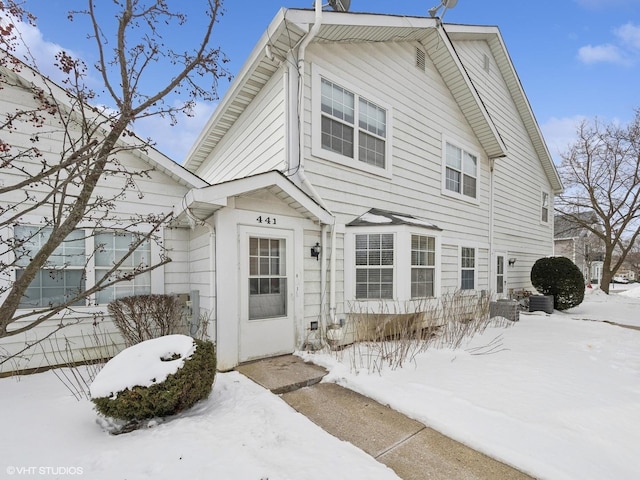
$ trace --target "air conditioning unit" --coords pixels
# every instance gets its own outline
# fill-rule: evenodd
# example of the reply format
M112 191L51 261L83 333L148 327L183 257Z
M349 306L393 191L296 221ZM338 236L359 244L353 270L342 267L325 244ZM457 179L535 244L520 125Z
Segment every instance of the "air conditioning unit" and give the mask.
M516 300L501 299L499 300L490 302L489 309L489 318L493 318L498 316L503 317L511 321L519 321L519 306Z

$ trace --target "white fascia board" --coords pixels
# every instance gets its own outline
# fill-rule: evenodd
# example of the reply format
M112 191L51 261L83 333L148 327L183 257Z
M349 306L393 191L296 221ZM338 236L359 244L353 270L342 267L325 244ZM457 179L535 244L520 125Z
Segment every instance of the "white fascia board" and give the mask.
M423 28L434 28L438 23L438 19L427 17L418 17L371 13L341 12L324 11L322 15L322 25L349 26L388 27ZM290 9L286 11L286 20L297 25L304 30L308 30L315 21L315 10Z

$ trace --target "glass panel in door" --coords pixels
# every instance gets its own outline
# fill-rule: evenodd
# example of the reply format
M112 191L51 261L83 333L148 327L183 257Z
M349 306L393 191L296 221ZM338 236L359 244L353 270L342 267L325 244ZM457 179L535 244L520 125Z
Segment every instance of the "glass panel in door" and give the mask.
M250 237L249 242L249 320L282 317L287 316L287 285L285 256L285 240L281 239Z

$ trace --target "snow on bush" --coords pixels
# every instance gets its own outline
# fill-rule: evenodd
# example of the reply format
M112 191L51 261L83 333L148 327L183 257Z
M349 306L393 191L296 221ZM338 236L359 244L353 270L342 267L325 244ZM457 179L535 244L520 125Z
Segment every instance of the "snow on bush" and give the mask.
M124 350L109 361L96 377L90 388L91 398L98 411L108 417L126 420L135 420L172 415L190 407L198 401L207 397L211 391L216 371L215 346L210 342L200 341L184 335L168 335L136 344Z

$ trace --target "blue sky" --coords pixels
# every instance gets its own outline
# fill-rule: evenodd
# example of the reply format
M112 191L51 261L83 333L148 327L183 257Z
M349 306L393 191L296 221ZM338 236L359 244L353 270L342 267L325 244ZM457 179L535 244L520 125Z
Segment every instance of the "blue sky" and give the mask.
M573 139L577 123L584 118L626 123L632 119L635 108L640 108L640 0L547 0L515 2L511 0L459 0L455 8L447 10L443 18L445 23L456 23L498 26L552 154L556 160ZM280 8L312 8L312 0L225 0L225 13L215 30L214 43L220 45L231 61L228 67L233 74L238 72L256 43ZM66 18L68 9L82 9L86 2L82 0L27 0L27 7L37 15L39 31L31 32L28 39L36 51L50 51L56 44L72 50L90 62L93 56L92 45L85 37L82 22L69 23ZM158 148L178 162L182 161L190 145L214 109L216 104L198 104L195 118L185 119L176 127L171 127L157 119L136 126L137 131L158 141ZM424 16L428 16L428 10L438 4L440 0L351 0L351 11ZM193 23L193 41L197 41L199 17L196 7L200 0L182 3ZM171 40L189 45L191 38L182 36ZM219 89L222 96L229 83L222 82Z

